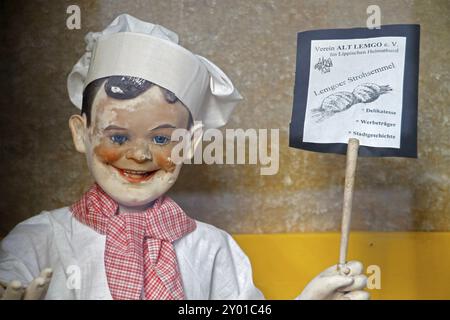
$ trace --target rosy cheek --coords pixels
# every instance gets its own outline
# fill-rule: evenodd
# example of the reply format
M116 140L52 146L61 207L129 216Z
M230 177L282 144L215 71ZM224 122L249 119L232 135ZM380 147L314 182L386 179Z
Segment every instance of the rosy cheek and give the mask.
M113 163L120 159L123 155L125 151L121 148L114 147L108 146L104 144L100 144L94 148L94 152L101 161L108 164Z
M172 172L174 171L176 167L174 163L170 160L171 148L166 148L169 150L162 150L154 151L153 154L156 164L165 171L168 172Z

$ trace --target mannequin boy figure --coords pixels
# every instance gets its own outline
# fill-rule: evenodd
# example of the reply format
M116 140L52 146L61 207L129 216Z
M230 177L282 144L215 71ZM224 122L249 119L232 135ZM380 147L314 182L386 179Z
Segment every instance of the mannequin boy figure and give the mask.
M42 213L18 224L2 242L0 248L0 296L6 299L262 299L263 295L253 284L250 261L229 234L213 226L188 217L174 201L165 195L177 179L181 166L171 161L171 151L178 142L171 139L174 130L187 129L192 133L200 128L193 121L200 121L205 128L220 127L226 123L234 107L242 98L228 77L215 65L207 59L192 53L178 45L178 36L169 29L141 21L128 15L120 15L103 32L87 34L87 52L74 67L68 79L69 94L72 102L82 110L80 115L73 115L69 122L76 150L86 155L87 164L96 183L72 206ZM336 266L330 267L310 282L297 299L368 299L368 294L363 290L367 282L359 262L349 262L344 276L338 272ZM191 152L185 156L192 156L197 141L191 141Z

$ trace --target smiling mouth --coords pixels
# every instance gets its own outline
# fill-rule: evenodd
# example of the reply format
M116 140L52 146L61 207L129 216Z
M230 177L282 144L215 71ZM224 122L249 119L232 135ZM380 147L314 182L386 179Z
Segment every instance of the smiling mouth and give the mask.
M119 173L119 174L123 177L128 181L132 183L136 183L146 181L152 178L154 175L158 170L149 171L145 171L131 170L118 168L113 166Z

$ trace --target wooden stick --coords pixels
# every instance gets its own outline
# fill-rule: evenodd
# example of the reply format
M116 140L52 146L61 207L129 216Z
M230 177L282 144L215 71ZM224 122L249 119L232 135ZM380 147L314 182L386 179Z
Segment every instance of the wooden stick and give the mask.
M338 267L345 275L351 270L344 270L343 267L347 261L347 256L349 236L351 221L352 205L354 184L358 153L359 145L359 140L354 138L350 138L348 142L346 165L345 183L344 190L343 210L342 214L341 237L340 248L339 263Z

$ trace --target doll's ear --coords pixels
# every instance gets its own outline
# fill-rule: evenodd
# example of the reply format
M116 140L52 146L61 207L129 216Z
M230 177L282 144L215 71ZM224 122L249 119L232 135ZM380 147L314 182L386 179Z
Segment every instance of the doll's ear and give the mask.
M202 140L203 134L203 124L200 120L200 122L194 122L193 126L190 129L190 137L191 139L189 147L186 154L185 159L192 159L195 153L195 151L199 146Z
M69 120L69 125L72 135L72 137L76 150L81 153L86 153L86 143L85 145L87 130L86 122L86 118L83 114L83 116L77 115L72 115Z

